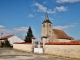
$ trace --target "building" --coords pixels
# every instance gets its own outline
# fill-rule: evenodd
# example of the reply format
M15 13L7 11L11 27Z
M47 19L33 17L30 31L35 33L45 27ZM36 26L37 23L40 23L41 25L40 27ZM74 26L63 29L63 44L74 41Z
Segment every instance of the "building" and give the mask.
M1 42L2 42L7 39L10 43L12 47L13 45L13 43L16 42L24 42L24 41L20 39L20 38L15 35L7 35L9 36L5 36L1 38L0 39L0 45L1 47Z
M60 42L68 42L73 40L75 39L71 37L66 34L63 30L55 29L53 28L52 24L53 23L49 20L48 15L46 12L45 19L42 24L42 37L46 37L47 38L46 42L57 42L55 41Z

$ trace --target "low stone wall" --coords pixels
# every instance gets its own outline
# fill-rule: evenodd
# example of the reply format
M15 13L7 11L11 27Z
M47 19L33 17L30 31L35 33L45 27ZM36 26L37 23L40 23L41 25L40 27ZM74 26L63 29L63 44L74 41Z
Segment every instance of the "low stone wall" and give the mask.
M60 56L68 57L72 58L76 58L80 59L80 45L53 45L47 44L45 45L44 46L44 54L48 54ZM17 43L13 44L13 49L15 49L28 52L32 52L32 44L30 43Z
M58 42L69 42L74 41L74 40L62 39L57 39Z
M45 53L47 54L51 54L55 55L68 57L75 58L79 58L80 60L80 45L45 45Z
M15 49L28 52L32 52L32 44L13 44L13 49Z

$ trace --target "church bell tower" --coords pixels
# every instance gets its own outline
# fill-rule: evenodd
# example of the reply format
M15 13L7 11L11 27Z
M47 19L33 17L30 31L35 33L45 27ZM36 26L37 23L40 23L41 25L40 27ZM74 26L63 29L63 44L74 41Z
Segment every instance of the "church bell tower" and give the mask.
M42 24L42 38L43 36L47 37L47 41L45 42L52 42L53 40L52 30L53 30L52 24L48 17L48 14L46 12L45 18Z

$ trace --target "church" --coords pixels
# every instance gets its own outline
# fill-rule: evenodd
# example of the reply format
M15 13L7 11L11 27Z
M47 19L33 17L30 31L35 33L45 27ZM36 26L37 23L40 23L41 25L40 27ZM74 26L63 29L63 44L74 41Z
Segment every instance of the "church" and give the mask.
M55 29L54 29L51 21L49 20L48 15L47 13L46 13L44 21L42 23L42 35L41 33L42 37L44 37L48 39L44 42L67 42L74 41L74 38L67 35L63 30Z

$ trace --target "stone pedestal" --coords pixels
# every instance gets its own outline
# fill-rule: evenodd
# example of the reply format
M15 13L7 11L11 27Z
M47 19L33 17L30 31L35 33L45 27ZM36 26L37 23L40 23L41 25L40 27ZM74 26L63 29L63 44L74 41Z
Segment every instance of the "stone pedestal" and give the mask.
M47 37L45 36L42 37L43 47L43 54L45 51L45 44L47 40Z
M35 40L34 36L32 39L32 52L34 52Z

